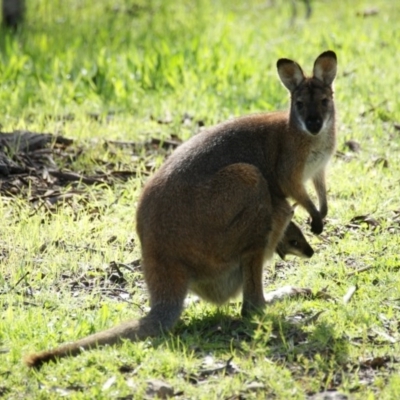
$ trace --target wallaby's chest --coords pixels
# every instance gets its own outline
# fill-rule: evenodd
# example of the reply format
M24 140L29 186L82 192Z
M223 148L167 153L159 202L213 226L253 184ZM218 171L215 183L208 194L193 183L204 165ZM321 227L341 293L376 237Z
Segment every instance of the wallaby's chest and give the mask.
M303 173L303 180L304 182L316 175L320 171L325 168L326 165L330 159L334 148L334 143L329 140L322 145L311 148L309 153L306 158Z

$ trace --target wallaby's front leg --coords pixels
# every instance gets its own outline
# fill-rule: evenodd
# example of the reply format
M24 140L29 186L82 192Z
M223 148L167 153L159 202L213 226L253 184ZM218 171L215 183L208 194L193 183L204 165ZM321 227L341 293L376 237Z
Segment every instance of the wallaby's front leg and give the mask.
M292 186L291 190L292 196L295 200L299 204L308 212L311 217L311 231L316 234L322 233L323 229L323 219L320 212L316 207L310 198L303 185L299 184L293 188Z
M265 301L263 292L262 279L264 256L264 249L262 248L244 255L241 261L241 266L243 277L243 299L242 310L241 312L243 316L249 315L253 311L265 306Z
M319 202L319 206L321 217L324 218L327 216L328 210L326 191L325 176L325 172L322 168L322 170L318 172L319 173L315 175L313 179L313 183L318 197Z
M314 204L310 198L309 197L306 201L305 207L311 217L311 229L312 233L317 234L321 234L323 230L323 221L322 217L320 213L316 208Z

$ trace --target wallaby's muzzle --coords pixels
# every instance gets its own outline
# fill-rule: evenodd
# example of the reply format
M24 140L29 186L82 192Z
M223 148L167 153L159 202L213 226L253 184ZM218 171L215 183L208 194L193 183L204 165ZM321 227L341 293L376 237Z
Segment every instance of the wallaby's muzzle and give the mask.
M306 124L307 129L311 134L316 135L319 133L323 125L323 121L322 120L320 117L308 117L305 122Z

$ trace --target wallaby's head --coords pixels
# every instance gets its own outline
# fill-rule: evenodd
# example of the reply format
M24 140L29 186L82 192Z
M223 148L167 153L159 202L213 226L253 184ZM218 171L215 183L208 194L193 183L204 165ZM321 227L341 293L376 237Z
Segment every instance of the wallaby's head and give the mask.
M284 260L286 255L293 255L305 258L310 258L314 255L314 251L307 241L302 232L299 226L297 226L292 220L287 227L283 237L279 243L277 247L276 251L280 257Z
M311 77L306 77L299 64L294 61L287 59L279 59L277 63L278 74L283 84L291 92L291 108L290 115L291 121L298 128L315 136L334 121L334 108L332 84L336 76L337 62L336 54L332 51L326 51L319 56L314 63L313 74Z

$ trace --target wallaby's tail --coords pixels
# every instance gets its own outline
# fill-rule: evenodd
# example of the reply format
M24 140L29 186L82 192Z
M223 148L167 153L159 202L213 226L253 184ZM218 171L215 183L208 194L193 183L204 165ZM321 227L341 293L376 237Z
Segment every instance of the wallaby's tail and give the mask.
M144 318L137 320L128 321L117 326L101 332L93 334L87 337L71 343L62 345L54 349L34 354L28 355L25 359L25 363L30 367L39 368L45 363L65 357L78 355L82 351L104 345L112 345L117 344L124 340L138 341L150 337L156 336L171 329L180 315L181 311L181 307L169 304L162 304L152 308L149 314Z

